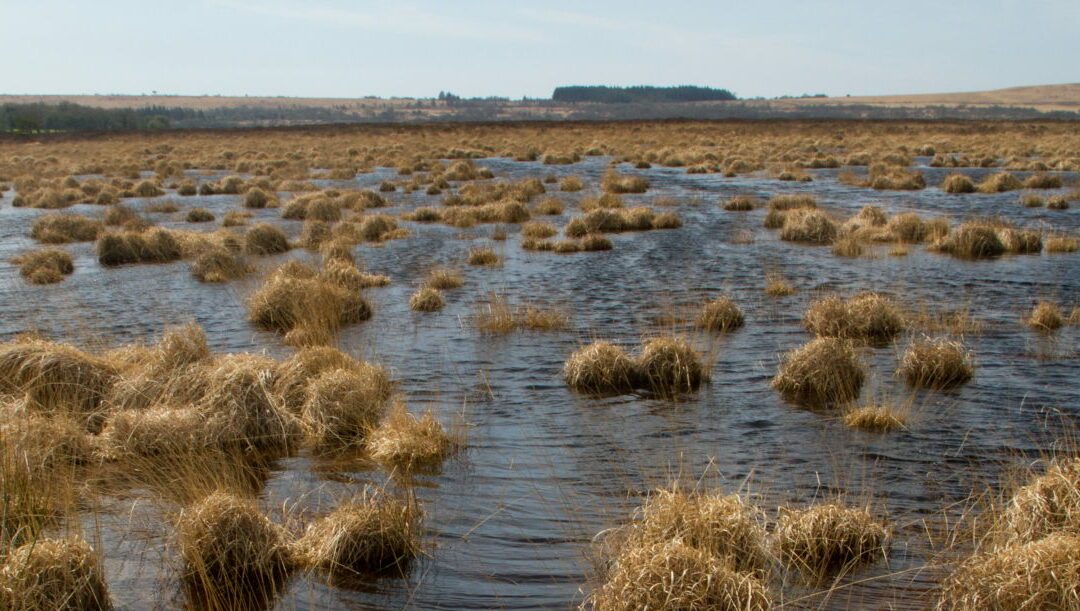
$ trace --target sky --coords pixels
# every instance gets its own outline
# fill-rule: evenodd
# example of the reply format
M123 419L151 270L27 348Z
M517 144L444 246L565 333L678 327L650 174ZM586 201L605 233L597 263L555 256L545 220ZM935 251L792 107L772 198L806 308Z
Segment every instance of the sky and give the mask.
M590 0L530 2L506 0L309 0L197 0L162 2L155 0L0 0L0 22L6 25L0 39L4 67L0 72L0 94L152 94L327 97L433 97L443 90L465 97L548 97L558 85L697 85L725 88L744 98L824 93L835 96L937 93L1080 82L1080 0L949 0L892 2L823 0L693 1Z

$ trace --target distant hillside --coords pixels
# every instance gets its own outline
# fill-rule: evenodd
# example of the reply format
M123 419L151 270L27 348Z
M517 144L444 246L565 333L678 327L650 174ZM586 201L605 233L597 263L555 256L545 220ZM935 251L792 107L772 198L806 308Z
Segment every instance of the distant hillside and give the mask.
M554 88L552 100L556 102L576 103L581 102L612 103L670 103L736 100L735 96L729 90L695 86L656 87L649 86L614 87L604 86L563 86Z
M978 92L887 96L825 97L737 100L728 90L697 87L561 87L555 90L553 99L464 98L445 93L438 98L335 98L77 95L0 95L0 131L34 131L94 129L198 128L353 123L679 119L725 120L730 119L905 119L1016 120L1045 119L1080 120L1080 83L1012 88Z
M932 106L1023 107L1036 109L1044 112L1053 111L1080 111L1080 83L1068 84L1016 87L986 91L933 94L807 98L788 99L768 102L775 104L798 106L861 105L903 107Z

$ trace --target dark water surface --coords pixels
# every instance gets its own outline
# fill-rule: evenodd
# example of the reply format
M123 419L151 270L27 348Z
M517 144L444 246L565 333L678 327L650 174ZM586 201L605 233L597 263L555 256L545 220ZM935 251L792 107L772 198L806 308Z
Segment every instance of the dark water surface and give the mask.
M929 216L1000 216L1027 226L1076 232L1080 213L1018 206L1019 193L946 195L935 186L919 192L875 192L840 184L834 170L813 171L813 183L783 183L763 177L724 178L665 168L621 169L646 175L653 185L647 194L623 196L628 206L671 196L684 223L682 229L611 235L614 251L568 255L525 252L513 224L506 242L491 242L492 225L466 229L407 223L414 235L376 247L361 245L354 251L369 271L390 275L393 285L367 291L377 313L372 321L344 330L339 348L386 365L413 408L434 407L447 423L462 415L469 424L468 449L437 472L413 477L427 512L427 555L407 579L383 579L356 590L327 587L318 576L298 576L277 606L282 609L380 609L384 608L511 609L569 608L581 600L593 535L624 521L644 493L678 476L754 495L772 518L778 505L842 497L882 509L895 527L890 559L854 575L828 598L789 585L782 595L792 606L836 608L922 608L941 571L923 566L937 559L926 535L926 524L936 524L943 508L998 480L1004 467L1048 447L1044 426L1080 410L1076 326L1048 338L1029 331L1020 321L1037 299L1048 298L1069 309L1080 301L1079 254L1012 256L990 261L960 261L912 246L907 257L890 257L884 245L871 257L839 259L826 248L789 244L761 226L765 211L725 212L717 203L737 193L813 192L826 210L844 219L868 203ZM266 274L222 285L201 285L190 274L190 262L105 269L97 264L91 243L65 246L76 256L76 272L58 285L35 287L22 282L10 258L30 246L29 223L44 211L11 208L9 192L0 205L0 337L37 327L55 339L99 346L154 340L165 326L193 319L203 326L215 352L261 351L281 359L293 352L274 335L257 331L247 323L244 301ZM836 417L787 405L768 387L781 353L812 339L800 324L807 305L822 289L847 295L867 289L889 294L908 308L967 309L982 328L964 338L978 359L974 381L954 392L913 394L892 375L909 335L890 346L861 350L872 371L863 400L881 396L914 406L909 428L883 436L850 431ZM633 348L643 336L665 330L689 333L713 361L711 384L678 402L633 396L598 399L572 394L559 376L564 359L577 347L599 337ZM175 554L164 514L132 490L87 512L84 528L104 554L111 593L121 609L175 606ZM267 511L323 512L367 483L384 483L386 474L359 459L329 462L303 454L275 463L262 496ZM485 336L470 319L492 291L518 302L563 308L573 316L570 330ZM708 337L669 320L709 297L729 293L746 313L747 326L728 335ZM411 312L406 302L430 268L443 263L463 268L466 286L446 293L448 307L435 315ZM608 160L591 157L578 165L554 167L496 159L478 161L504 179L574 173L596 186ZM204 206L219 215L240 205L238 196L181 197L182 213L147 215L164 226L210 231L214 225L178 223L187 207ZM505 262L494 268L464 266L469 248L492 245ZM767 272L779 272L800 291L790 297L770 298L762 293ZM390 213L438 203L439 197L397 192ZM395 174L381 169L352 181L316 181L321 185L369 187ZM260 210L253 221L269 220L298 237L302 223L278 219L279 210ZM259 261L262 272L290 257L312 257L301 250ZM952 170L921 167L931 186ZM594 192L548 193L571 203ZM755 239L749 244L734 243L733 236L749 230ZM69 212L100 214L98 206L75 206ZM993 170L965 169L976 180ZM577 212L571 204L557 225Z

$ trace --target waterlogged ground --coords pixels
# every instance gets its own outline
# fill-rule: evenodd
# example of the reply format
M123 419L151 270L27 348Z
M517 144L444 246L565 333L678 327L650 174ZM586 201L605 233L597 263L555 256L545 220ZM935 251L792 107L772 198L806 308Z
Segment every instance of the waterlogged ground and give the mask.
M276 606L281 609L381 608L510 609L567 608L581 600L588 573L590 543L596 534L623 521L645 493L678 477L753 495L773 518L778 505L841 497L885 511L895 531L889 558L845 580L827 597L792 584L777 595L794 608L923 608L941 573L940 556L942 511L954 518L972 491L998 482L1006 469L1047 448L1059 416L1075 417L1080 405L1076 326L1046 338L1019 322L1037 299L1051 299L1067 310L1080 301L1080 254L1009 256L991 261L960 261L913 246L906 257L891 257L884 245L870 257L839 259L826 248L786 243L761 226L765 211L725 212L717 203L735 194L814 193L827 211L843 219L869 203L928 216L1000 216L1030 227L1076 232L1080 212L1022 208L1018 193L945 195L936 186L949 171L920 167L931 187L919 192L875 192L838 183L835 170L812 170L814 183L779 182L763 176L688 175L680 169L633 170L624 165L619 171L647 176L652 186L647 194L623 196L629 206L669 196L685 225L680 229L611 235L614 251L568 255L522 251L517 225L458 228L410 223L411 237L354 251L368 270L390 276L393 285L367 291L376 311L374 320L344 330L339 348L388 365L412 407L434 407L447 424L462 418L469 424L468 449L435 472L412 477L427 512L427 555L406 579L382 579L351 589L329 587L317 576L298 576ZM224 285L203 285L192 278L189 262L104 269L97 264L91 243L65 246L76 256L76 272L57 286L29 286L8 260L30 246L29 223L43 211L12 208L10 191L0 203L0 338L36 327L56 339L92 346L152 341L165 326L193 319L203 326L215 351L262 351L280 359L293 352L277 336L252 329L243 303L271 267L290 257L312 257L302 250L258 261L261 273ZM909 334L893 345L862 350L873 369L862 400L883 396L915 411L907 429L882 436L850 431L834 416L786 405L768 385L781 353L811 339L799 321L809 302L823 290L847 295L866 290L888 293L909 309L967 311L982 327L963 338L978 357L975 380L954 392L913 394L892 375ZM712 383L677 403L630 395L597 400L569 392L559 375L564 360L576 347L598 338L636 347L643 336L662 331L688 332L712 360ZM84 533L103 553L111 592L119 608L175 607L177 552L171 548L167 512L132 489L103 495L85 514ZM269 514L317 514L369 483L385 483L385 473L360 459L327 461L304 455L278 461L267 474L261 498ZM493 292L512 302L563 308L574 321L570 330L486 335L473 326L472 317ZM556 195L568 203L594 194L608 159L591 157L576 165L556 167L498 159L477 161L503 179L572 174L586 179L585 192ZM724 336L704 336L682 322L703 298L730 294L746 313L747 326ZM447 308L433 315L411 312L407 300L431 266L450 264L464 270L466 287L446 292ZM239 196L180 197L181 213L146 215L158 224L207 231L214 226L181 223L185 210L202 205L219 216L239 206ZM469 248L491 245L504 260L498 268L464 266ZM368 188L397 174L381 169L351 181L315 181L322 186ZM763 294L766 273L781 273L799 292L779 299ZM398 192L390 214L437 203L441 197ZM283 220L274 209L253 212L297 237L302 223ZM69 212L98 215L102 208L78 205ZM489 240L495 227L506 229L507 241ZM976 180L995 170L964 169ZM127 205L143 210L148 200L130 200ZM570 204L558 223L577 213Z

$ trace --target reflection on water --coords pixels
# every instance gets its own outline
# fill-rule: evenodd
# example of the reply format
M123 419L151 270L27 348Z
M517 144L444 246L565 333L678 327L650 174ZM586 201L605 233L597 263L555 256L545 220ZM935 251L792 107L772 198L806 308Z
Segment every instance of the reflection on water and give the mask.
M921 568L931 557L925 534L940 510L995 479L1008 459L1046 446L1042 429L1055 409L1073 417L1080 404L1080 388L1075 384L1077 328L1065 328L1052 339L1035 335L1018 322L1037 298L1050 298L1068 308L1080 301L1080 275L1074 254L1006 257L995 261L960 261L912 247L906 257L890 257L882 246L870 258L841 259L824 248L788 244L760 225L766 211L724 212L717 203L738 193L814 192L828 211L844 218L873 202L890 211L954 217L996 215L1028 225L1076 232L1079 213L1019 207L1017 193L949 196L932 187L922 192L873 192L837 183L835 170L812 171L816 182L792 184L756 177L725 178L662 168L638 171L654 185L647 194L623 196L629 206L671 196L685 225L677 230L613 235L611 252L570 255L524 252L512 225L506 242L489 242L492 225L467 230L411 223L412 237L355 251L367 269L392 277L391 287L368 290L376 312L374 320L343 332L341 349L386 364L413 406L434 406L448 420L463 412L470 425L467 451L437 472L414 475L411 483L427 509L427 553L407 579L384 579L351 589L330 587L317 575L297 577L277 608L565 608L580 599L593 535L624 520L642 494L680 474L693 479L707 469L706 483L753 493L768 512L781 504L842 495L884 508L896 526L890 562L859 574L827 599L810 596L805 606L839 608L920 608L940 572ZM977 377L956 392L912 394L891 375L904 343L862 350L873 371L864 397L885 396L913 404L916 417L907 429L883 436L850 431L835 417L787 406L768 385L781 353L810 339L799 323L803 311L818 290L888 292L909 308L968 310L982 328L964 339L977 355ZM37 328L57 339L102 345L151 340L167 324L193 319L203 326L215 351L264 351L280 359L292 351L274 335L256 331L246 323L244 302L261 275L224 285L199 285L186 263L102 269L90 244L69 245L77 271L61 284L31 288L7 261L30 245L29 224L41 211L11 208L9 192L0 211L0 296L4 305L0 336ZM713 357L712 383L678 403L631 396L595 399L572 394L559 378L563 359L580 344L599 337L629 346L660 330L690 331L679 312L720 293L730 294L746 313L747 326L723 337L692 336ZM176 552L169 547L168 508L140 497L139 489L105 489L83 525L101 541L112 592L121 608L174 605ZM262 494L266 510L314 516L369 483L384 484L388 475L360 459L299 456L274 464ZM573 327L563 331L484 335L470 325L470 317L493 290L512 302L559 306L572 313ZM430 268L443 263L463 267L467 286L446 292L447 306L440 314L410 312L407 299ZM593 157L577 165L554 167L492 159L479 161L503 178L575 174L596 186L608 160ZM237 195L182 198L185 207L203 206L219 216L239 204ZM497 268L464 266L470 247L491 245L505 261ZM799 292L775 299L762 293L769 272L780 273ZM391 213L438 201L428 195L397 193ZM323 185L373 186L393 172L382 170L350 181L319 181ZM280 220L275 209L255 213L298 237L302 223ZM147 215L164 226L199 227L178 222L183 213ZM289 257L311 257L299 251L259 261L264 270ZM921 167L933 186L950 171ZM100 208L77 205L69 211L98 215ZM784 595L789 600L809 594L792 585ZM556 194L570 203L590 193ZM976 180L992 170L968 169ZM576 211L569 205L561 225Z

